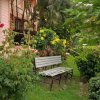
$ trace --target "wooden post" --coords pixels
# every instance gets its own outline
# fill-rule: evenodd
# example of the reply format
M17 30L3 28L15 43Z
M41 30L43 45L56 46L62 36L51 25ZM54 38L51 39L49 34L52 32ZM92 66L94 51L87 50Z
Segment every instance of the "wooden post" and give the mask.
M16 31L18 28L18 11L17 0L16 1Z
M12 17L11 15L12 18L12 22L13 20L14 15L13 12L13 4L14 0L11 0L11 11Z
M16 0L16 8L17 20L18 18L18 0Z

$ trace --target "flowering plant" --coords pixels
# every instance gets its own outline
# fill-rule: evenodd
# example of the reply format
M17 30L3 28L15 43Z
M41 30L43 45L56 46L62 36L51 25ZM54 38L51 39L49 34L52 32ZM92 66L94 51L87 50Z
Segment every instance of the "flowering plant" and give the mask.
M49 29L43 28L44 29L40 29L35 36L34 41L36 45L36 49L42 50L46 48L48 46L46 45L51 45L51 40L52 42L54 38L58 38L58 37L55 32Z
M67 41L64 39L60 39L58 35L57 36L56 32L50 29L43 28L39 30L35 36L34 39L35 48L38 50L53 50L55 55L55 53L59 53L57 54L61 53L60 54L66 50Z
M53 47L55 51L56 49L56 54L62 54L62 55L66 52L66 48L68 44L69 43L65 40L67 39L56 39L58 38L54 39L55 40L51 41L51 43Z

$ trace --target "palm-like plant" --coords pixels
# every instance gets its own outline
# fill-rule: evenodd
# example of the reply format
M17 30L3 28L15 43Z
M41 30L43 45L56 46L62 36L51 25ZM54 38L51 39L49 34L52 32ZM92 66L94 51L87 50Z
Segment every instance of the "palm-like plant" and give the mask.
M43 0L38 0L37 8L39 12L40 22L40 26L53 27L53 28L59 25L64 21L65 15L63 12L64 8L70 7L70 5L68 1L69 0L45 0L41 1Z

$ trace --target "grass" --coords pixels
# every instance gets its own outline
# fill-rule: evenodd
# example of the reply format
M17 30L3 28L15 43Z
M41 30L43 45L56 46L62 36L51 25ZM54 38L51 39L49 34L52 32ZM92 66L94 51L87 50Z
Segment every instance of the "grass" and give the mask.
M26 93L25 100L87 100L87 84L83 85L79 82L79 72L76 65L74 61L74 57L70 56L69 56L67 60L68 61L66 61L61 65L68 67L66 66L73 68L74 70L74 78L68 81L67 82L66 86L63 82L60 83L62 83L60 87L59 86L57 83L53 86L53 90L51 91L50 92L48 88L45 84L41 84L37 82L32 89L33 90L30 90Z
M58 87L57 86L55 90L54 88L56 87L53 87L53 91L50 92L48 89L46 89L39 84L35 84L35 86L32 91L28 91L27 96L26 94L25 100L87 100L87 97L85 93L83 95L81 92L80 85L78 81L74 80L73 81L72 80L70 84L68 84L68 86L64 89L62 89Z

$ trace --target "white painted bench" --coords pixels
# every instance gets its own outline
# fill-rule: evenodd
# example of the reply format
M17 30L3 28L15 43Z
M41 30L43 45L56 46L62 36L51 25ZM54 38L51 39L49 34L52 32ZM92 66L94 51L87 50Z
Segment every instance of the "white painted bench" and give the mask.
M50 77L52 80L50 86L50 91L52 89L53 81L53 77L58 76L59 76L59 85L61 80L61 75L64 74L65 74L65 77L66 79L69 74L72 78L73 73L73 69L72 68L62 67L61 67L57 65L62 63L61 58L61 56L49 56L47 57L36 57L35 60L35 69L37 70L41 70L37 72L39 73L38 74L46 77ZM55 64L55 68L54 66Z

